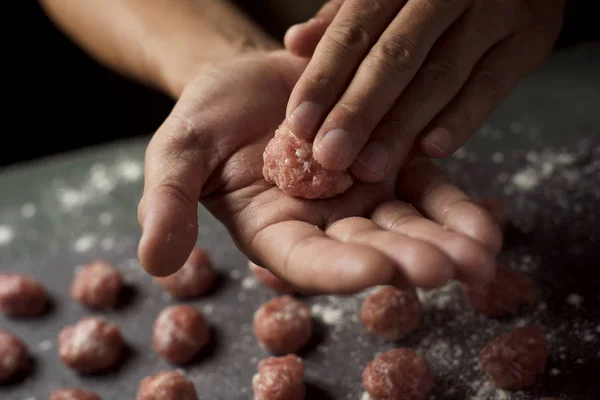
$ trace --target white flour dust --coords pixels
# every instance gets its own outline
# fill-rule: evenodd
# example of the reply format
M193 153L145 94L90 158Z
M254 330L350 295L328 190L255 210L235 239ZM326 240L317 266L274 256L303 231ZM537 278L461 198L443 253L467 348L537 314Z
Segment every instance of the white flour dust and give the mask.
M33 217L34 217L37 212L37 209L34 203L26 203L22 205L21 210L21 214L23 218L29 219Z
M14 236L14 232L12 228L8 226L4 225L0 225L0 246L6 245L10 243L13 240Z
M95 246L97 242L97 238L93 235L89 234L87 234L80 237L74 242L73 247L74 250L79 253L83 253L89 250Z

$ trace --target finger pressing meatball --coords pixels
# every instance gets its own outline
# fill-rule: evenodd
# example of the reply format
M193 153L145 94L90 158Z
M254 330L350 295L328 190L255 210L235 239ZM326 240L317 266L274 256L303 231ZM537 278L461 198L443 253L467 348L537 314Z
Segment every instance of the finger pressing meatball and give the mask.
M185 264L176 272L166 277L155 277L154 281L174 297L183 299L197 297L206 293L212 286L216 279L212 261L206 250L196 247L192 251Z

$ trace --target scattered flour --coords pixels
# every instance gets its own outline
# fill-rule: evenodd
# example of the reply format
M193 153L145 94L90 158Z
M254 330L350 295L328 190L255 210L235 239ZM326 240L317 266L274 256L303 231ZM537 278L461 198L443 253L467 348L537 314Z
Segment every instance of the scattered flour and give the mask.
M571 293L567 298L567 303L572 306L578 308L580 307L582 302L584 301L583 297L576 293Z
M528 191L538 186L543 181L549 178L559 169L565 178L573 183L579 178L579 174L574 171L570 171L563 169L575 162L575 155L562 152L557 153L550 151L540 154L533 152L529 152L526 156L529 165L514 174L511 180L512 184L519 190Z
M102 212L98 217L98 219L101 225L106 226L108 226L112 224L113 220L113 215L109 212Z
M209 303L203 306L203 312L207 314L211 314L212 313L214 309L214 305L213 305Z
M239 280L242 276L242 272L240 269L234 268L229 273L229 277L234 280Z
M361 395L361 400L371 400L371 399L368 393L367 392L363 392L362 397Z
M339 325L342 321L344 313L342 309L337 308L330 306L324 306L320 304L314 304L311 308L311 315L316 318L320 319L321 321L327 325L334 326Z
M115 243L114 239L110 237L105 237L107 238L103 238L100 242L100 245L103 250L108 251L112 249L113 249Z
M6 245L10 243L13 240L14 236L14 232L12 228L8 226L4 225L0 225L0 246Z
M116 168L118 172L120 177L127 182L137 181L141 178L143 173L143 169L141 163L133 160L125 160L117 164Z
M49 350L53 348L53 342L50 340L44 340L37 344L37 349L42 352Z
M466 149L462 147L458 149L457 149L453 155L454 158L461 160L467 158L468 154Z
M76 252L81 253L87 252L89 250L95 245L97 241L96 237L90 234L86 234L77 239L74 243L73 247Z
M491 158L493 163L499 164L503 162L504 160L504 154L500 152L496 152L492 154Z
M34 203L26 203L22 205L21 210L21 216L28 219L31 218L36 215L37 209Z
M252 289L256 288L257 284L257 280L253 277L252 276L248 276L243 279L241 283L242 288L247 289Z

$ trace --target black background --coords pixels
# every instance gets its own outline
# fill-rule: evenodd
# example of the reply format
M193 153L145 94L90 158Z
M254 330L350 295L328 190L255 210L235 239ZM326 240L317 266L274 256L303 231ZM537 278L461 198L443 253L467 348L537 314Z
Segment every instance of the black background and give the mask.
M149 134L158 127L173 105L173 101L168 97L126 79L108 70L91 59L58 30L49 20L35 0L7 2L2 6L3 24L2 66L4 81L2 85L2 143L0 147L0 166L123 138ZM586 40L598 39L600 35L591 7L591 1L571 0L568 4L563 32L558 45L563 46ZM287 27L275 24L268 25L273 16L263 10L269 0L247 2L246 11L279 40Z

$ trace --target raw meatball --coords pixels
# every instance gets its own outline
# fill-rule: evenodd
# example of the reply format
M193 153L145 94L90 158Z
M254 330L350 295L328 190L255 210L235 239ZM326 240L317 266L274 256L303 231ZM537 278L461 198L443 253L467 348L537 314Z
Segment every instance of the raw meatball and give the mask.
M535 288L531 280L521 273L517 271L513 270L502 264L498 264L497 270L495 279L490 283L482 285L478 285L462 284L463 292L472 309L488 316L498 318L507 316L516 313L521 307L531 304L535 299Z
M35 316L44 313L48 307L48 296L43 286L33 278L24 274L6 273L0 275L0 312L8 316Z
M415 289L401 290L394 287L385 285L377 289L364 300L359 314L359 318L366 330L379 337L385 340L392 341L401 339L418 327L423 312L423 308Z
M261 282L264 286L269 288L279 293L286 294L284 293L291 294L295 292L293 286L279 278L272 273L268 270L257 265L250 261L248 263L250 269L255 276L257 280Z
M497 388L509 390L525 389L534 385L538 374L544 372L547 361L547 342L544 332L538 327L527 325L507 332L495 338L482 348L480 352L480 363L483 370Z
M284 295L272 299L261 305L254 315L253 322L253 327L254 333L260 344L269 351L275 354L283 354L294 353L304 346L309 340L312 335L312 322L308 306L288 295Z
M277 186L285 193L291 196L312 199L319 198L323 199L332 197L347 191L353 184L353 179L346 171L333 171L325 169L312 157L312 143L306 141L296 137L289 129L285 120L277 129L273 138L268 144L263 155L264 164L263 175L266 181Z
M58 349L61 360L69 367L83 373L93 373L104 372L117 366L122 359L125 348L125 344L118 327L102 318L96 317L84 317L78 323L65 327L58 335Z
M207 253L204 249L196 247L192 251L186 263L175 273L166 277L158 277L154 278L155 282L170 293L174 298L190 298L199 296L203 294L211 288L216 279L216 275L214 271L212 261Z
M116 307L123 284L123 276L121 272L108 263L102 260L98 260L94 262L86 265L82 269L78 271L71 285L70 294L73 300L93 309L105 310Z
M60 389L52 393L49 400L101 400L101 398L96 394L92 392L85 390L81 389L77 389L63 388L65 389Z
M179 371L162 371L154 376L149 376L143 379L140 383L136 399L141 400L198 400L198 396L193 383L189 380Z
M506 228L506 209L505 202L503 198L482 198L478 199L475 199L474 202L486 210L496 221L505 232Z
M27 370L29 366L29 353L25 344L17 337L8 331L4 330L0 330L0 383L6 382L16 377Z
M420 356L413 350L409 348L395 348L381 354L368 364L362 374L363 385L372 400L423 400L427 398L434 384L434 378L426 359Z
M253 376L252 385L254 396L254 400L304 400L305 396L305 386L303 381L304 375L304 366L301 358L293 354L290 354L282 357L271 357L261 360L258 365L258 373Z
M172 363L183 364L190 362L208 343L210 339L210 331L204 315L201 311L190 305L178 305L165 308L158 316L154 324L153 343L153 347L158 354L166 360Z

